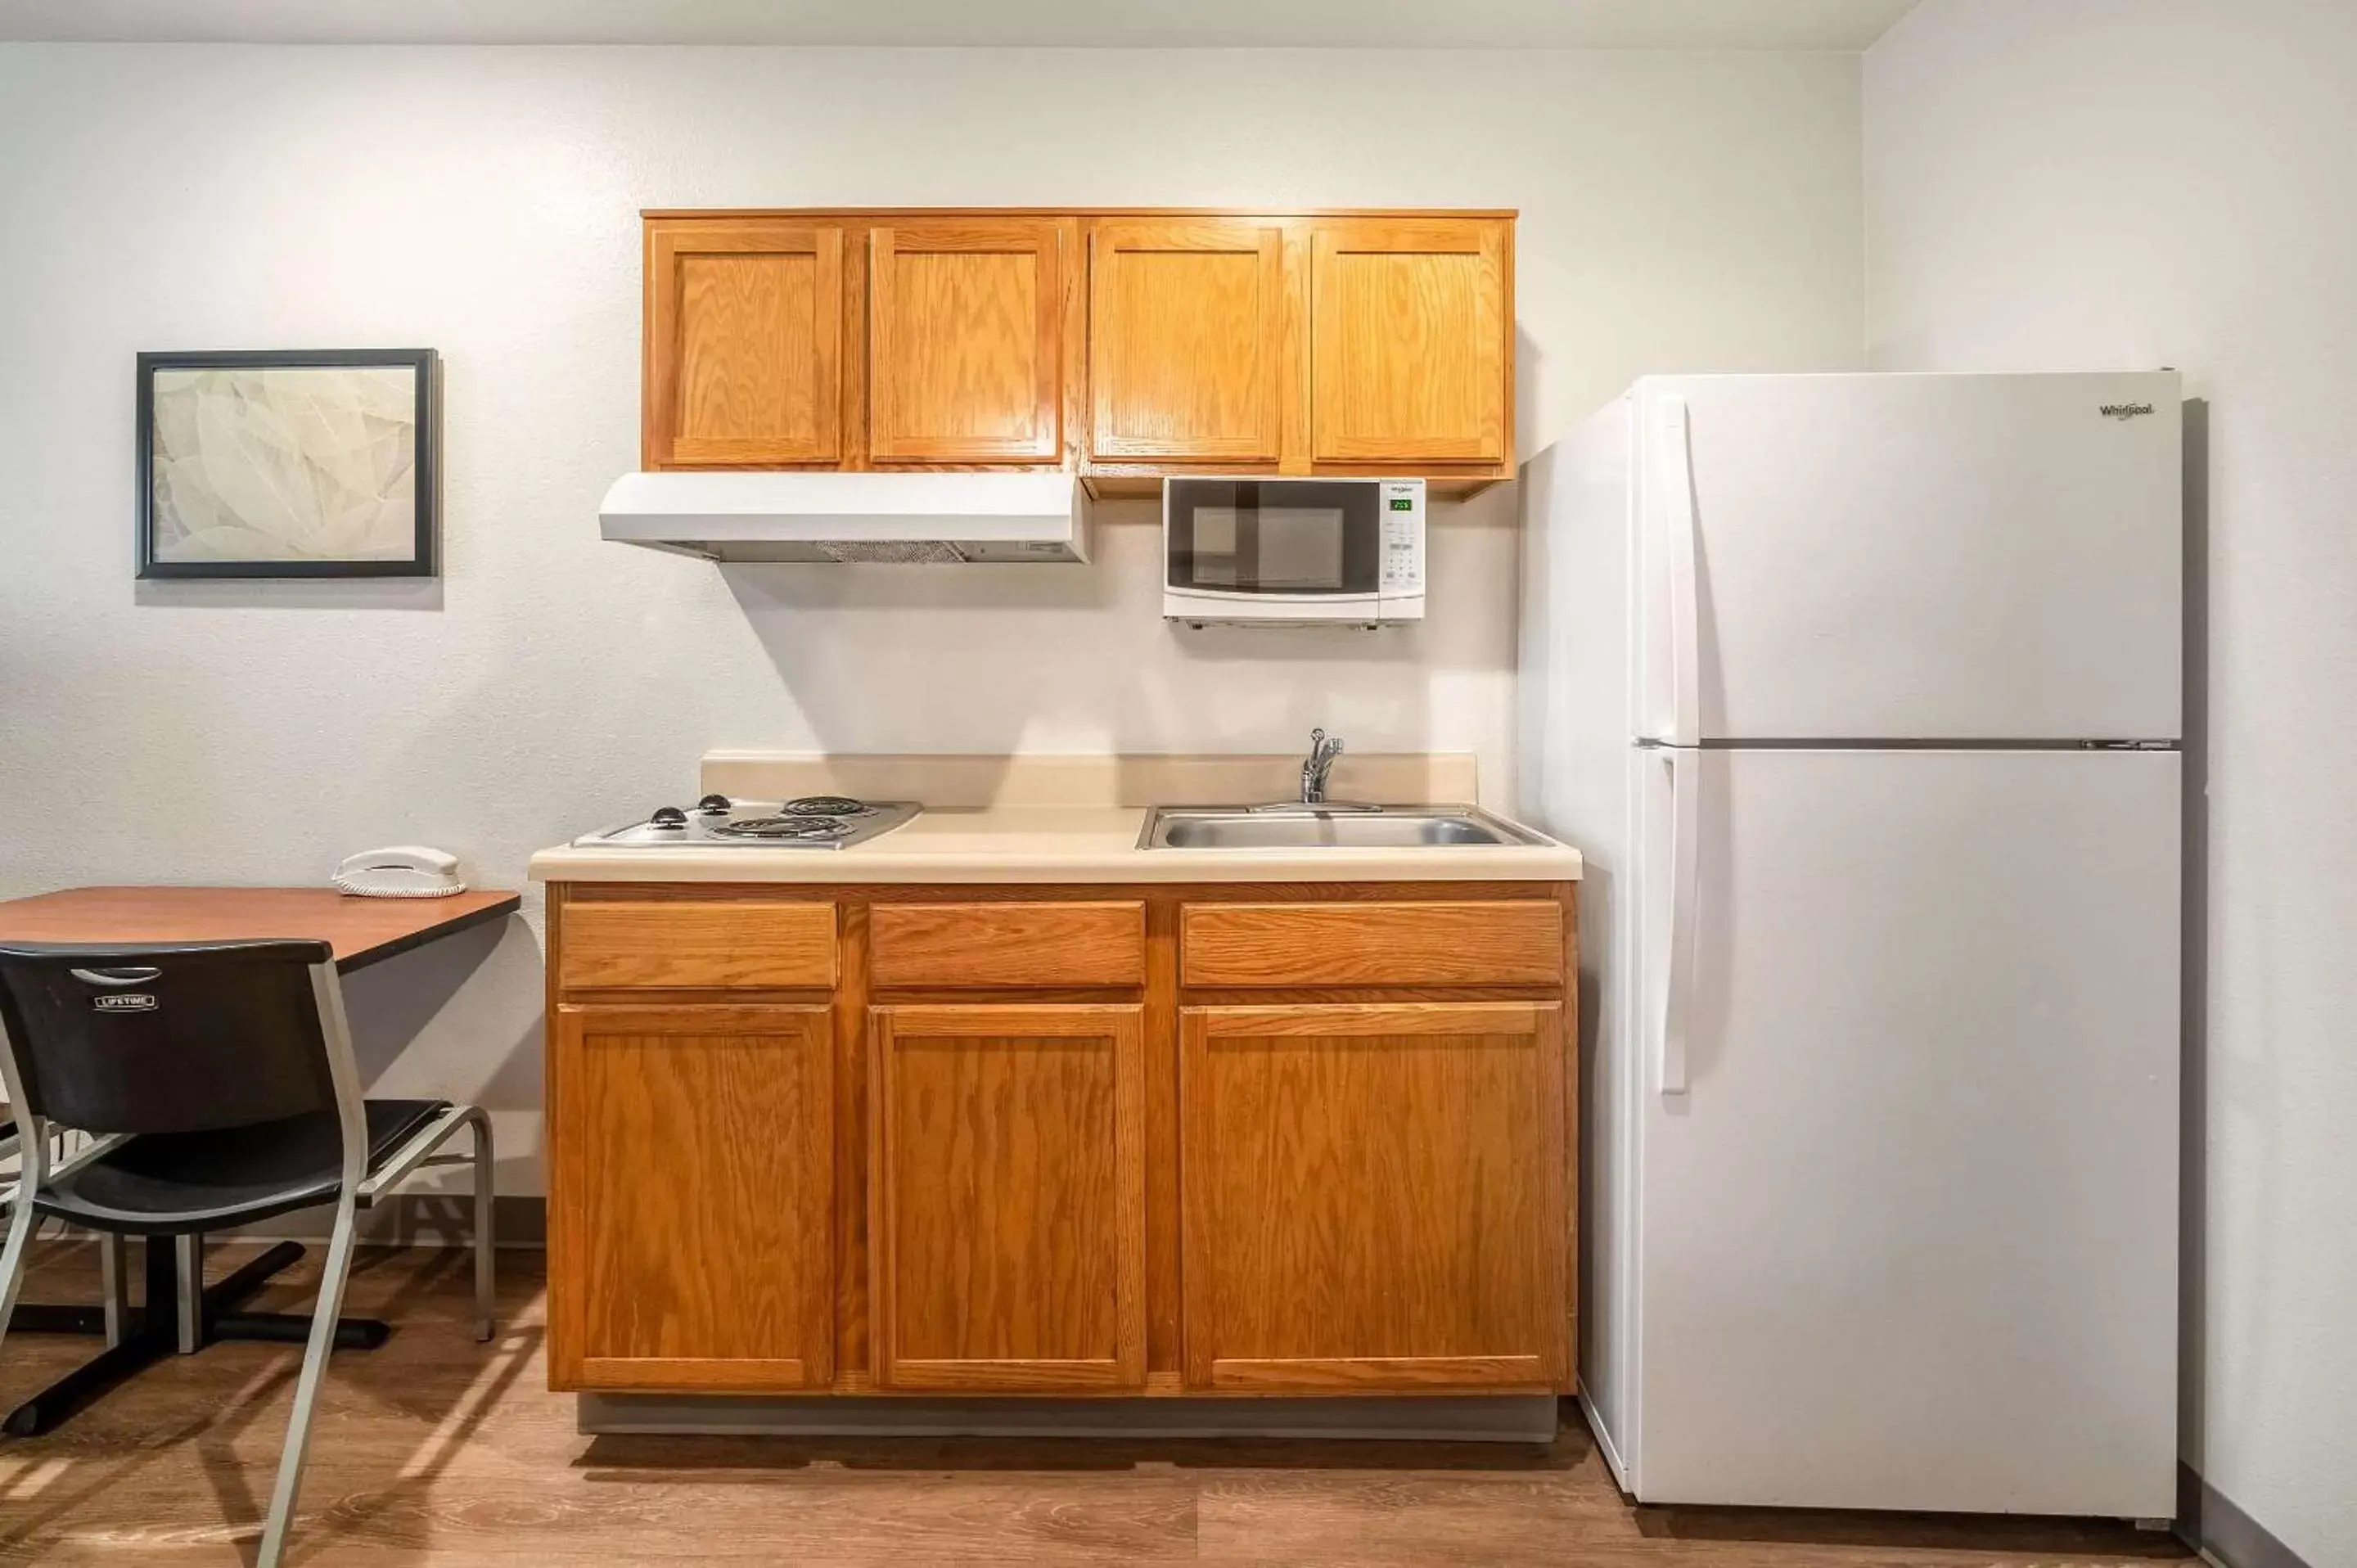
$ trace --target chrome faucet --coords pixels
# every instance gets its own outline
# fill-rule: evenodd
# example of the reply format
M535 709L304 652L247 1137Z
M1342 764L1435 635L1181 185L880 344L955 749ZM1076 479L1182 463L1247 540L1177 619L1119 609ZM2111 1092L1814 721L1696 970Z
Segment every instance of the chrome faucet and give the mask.
M1345 748L1341 737L1329 737L1323 728L1312 728L1310 752L1301 768L1300 787L1300 802L1306 804L1325 803L1329 775L1335 760Z

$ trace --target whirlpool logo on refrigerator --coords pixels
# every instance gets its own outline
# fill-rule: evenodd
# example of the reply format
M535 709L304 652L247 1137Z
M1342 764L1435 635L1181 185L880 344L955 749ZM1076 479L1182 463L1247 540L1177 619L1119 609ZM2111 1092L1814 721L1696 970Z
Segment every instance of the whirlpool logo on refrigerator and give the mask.
M2137 417L2152 414L2156 410L2151 403L2123 403L2099 405L2101 413L2105 417L2123 422Z

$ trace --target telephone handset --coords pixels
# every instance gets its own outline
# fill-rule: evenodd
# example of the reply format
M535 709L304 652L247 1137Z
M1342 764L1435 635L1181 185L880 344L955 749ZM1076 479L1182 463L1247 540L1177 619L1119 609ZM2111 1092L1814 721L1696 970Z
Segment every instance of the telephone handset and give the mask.
M373 897L431 898L447 897L465 891L466 884L457 875L457 860L446 853L425 846L393 846L361 853L343 860L331 878L334 886L347 894Z

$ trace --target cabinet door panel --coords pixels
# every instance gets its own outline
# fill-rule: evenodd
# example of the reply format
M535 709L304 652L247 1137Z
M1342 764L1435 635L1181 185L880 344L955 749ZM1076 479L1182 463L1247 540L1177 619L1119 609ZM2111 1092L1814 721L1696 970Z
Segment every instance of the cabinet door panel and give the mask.
M1508 457L1508 225L1492 220L1358 220L1321 222L1311 231L1312 457L1319 461L1418 461L1504 463Z
M877 459L927 462L1055 459L1061 450L1070 224L1060 220L933 221L877 228L870 231L869 453Z
M1558 1004L1466 1003L1186 1008L1182 1014L1180 1112L1183 1171L1182 1266L1188 1383L1196 1389L1239 1391L1564 1388L1567 1367L1563 1204L1565 1132Z
M1011 987L1138 986L1146 983L1145 904L1133 900L1028 902L1005 900L930 904L879 903L870 913L870 983L876 986Z
M1500 899L1471 901L1341 901L1283 904L1196 902L1183 906L1180 920L1181 983L1191 987L1557 984L1562 981L1564 958L1563 905L1550 899Z
M1280 458L1286 366L1288 303L1281 223L1208 220L1103 223L1092 242L1090 380L1093 405L1092 456L1103 458L1156 457L1273 462Z
M553 1388L756 1391L823 1387L832 1378L832 1026L826 1007L592 1007L559 1009L552 1059L551 1379Z
M574 900L565 910L559 982L567 988L832 987L837 968L835 904L827 900L779 901L612 898Z
M871 1010L871 1262L878 1386L900 1389L1039 1390L1140 1387L1144 1375L1144 1198L1141 1008L1135 1006L884 1006Z
M841 456L842 226L742 218L653 224L648 229L645 381L649 464L672 466L831 463Z

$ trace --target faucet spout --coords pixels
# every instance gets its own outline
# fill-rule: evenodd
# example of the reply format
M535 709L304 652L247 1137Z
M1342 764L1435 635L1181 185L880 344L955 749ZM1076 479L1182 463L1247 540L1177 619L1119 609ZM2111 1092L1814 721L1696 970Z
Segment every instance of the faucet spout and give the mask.
M1329 737L1322 728L1312 729L1310 752L1302 765L1300 785L1300 800L1307 805L1325 802L1329 775L1333 764L1345 746L1340 736Z

